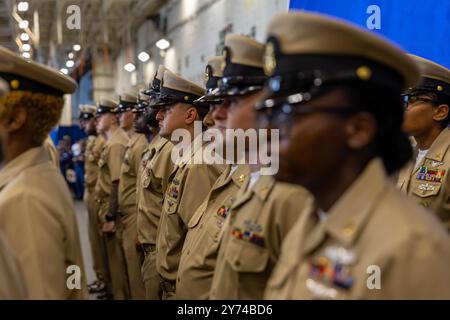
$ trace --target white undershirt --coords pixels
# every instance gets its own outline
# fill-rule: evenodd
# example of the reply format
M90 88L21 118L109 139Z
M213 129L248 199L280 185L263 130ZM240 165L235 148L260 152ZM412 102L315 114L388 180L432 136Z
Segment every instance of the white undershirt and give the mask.
M416 158L416 162L414 168L418 168L417 167L422 161L426 155L428 151L428 149L426 150L420 150L419 148L418 153Z
M235 172L238 166L239 165L232 165L231 168L230 172L228 176L228 178Z
M259 170L255 172L251 172L250 175L250 180L247 188L249 189L253 187L257 180L258 180L260 176L260 172Z
M318 209L317 213L318 213L319 218L320 222L321 222L325 221L328 215L328 214L321 209Z

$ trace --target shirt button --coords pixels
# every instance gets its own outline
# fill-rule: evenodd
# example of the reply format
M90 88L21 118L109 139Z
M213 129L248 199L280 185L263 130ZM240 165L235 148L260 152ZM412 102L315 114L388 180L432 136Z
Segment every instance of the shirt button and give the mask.
M240 266L240 261L238 260L235 261L235 266L238 267Z
M180 282L180 277L179 278L178 276L177 281Z
M190 250L187 250L186 254L187 253L188 256L190 254Z

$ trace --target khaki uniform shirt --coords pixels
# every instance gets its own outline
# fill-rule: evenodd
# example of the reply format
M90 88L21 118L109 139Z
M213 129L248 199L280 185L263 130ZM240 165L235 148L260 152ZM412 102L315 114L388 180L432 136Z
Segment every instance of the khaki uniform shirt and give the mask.
M123 219L127 220L132 217L136 218L136 191L137 177L141 161L142 153L148 145L145 135L141 134L135 133L128 142L122 164L121 169L121 174L119 182L118 195L118 199L119 209Z
M227 216L232 205L236 200L236 195L242 185L249 174L249 169L247 165L238 165L232 174L230 165L226 169L217 180L209 194L205 200L199 207L188 224L188 229L182 252L178 271L176 287L176 295L177 299L208 299L219 247L221 231L223 223Z
M47 136L47 137L44 141L43 145L46 149L48 153L52 163L58 168L60 168L59 153L56 148L50 136Z
M226 165L189 164L184 161L179 164L174 168L174 172L170 176L170 183L166 190L164 200L159 228L156 248L157 252L156 265L158 273L167 281L175 282L182 248L188 228L189 222L197 209L206 197L217 179L224 170ZM192 153L188 160L194 157L197 150L195 150L195 143L193 143Z
M171 160L171 153L173 146L168 140L157 135L151 142L148 150L150 151L144 155L141 164L141 170L138 195L138 213L137 217L138 239L141 244L145 244L156 245L157 231L159 224L165 190L167 188L169 176L173 169L173 164Z
M28 298L25 281L20 264L15 254L10 247L6 239L2 233L0 233L0 300L16 300L18 299L23 300Z
M87 189L89 193L93 193L97 179L98 175L98 163L105 140L100 134L99 136L89 136L87 141L85 153L85 184Z
M444 129L436 139L431 146L423 160L414 169L415 160L402 169L399 175L398 186L402 192L407 194L415 202L437 215L440 220L444 223L448 230L450 230L450 176L449 172L450 166L450 129Z
M363 172L326 214L324 218L319 219L315 210L301 215L283 243L281 256L267 286L265 298L272 299L450 299L450 274L447 269L450 264L450 237L438 219L400 193L387 178L381 159L374 159L367 166Z
M98 177L95 189L96 196L106 204L109 200L109 196L111 192L112 182L120 179L121 167L125 152L125 149L128 142L128 137L124 131L118 127L109 140L105 143L98 163L99 169ZM100 217L102 222L107 212L100 212L104 216Z
M224 228L224 232L211 289L211 299L262 299L270 275L280 256L282 242L302 212L306 208L311 208L313 202L312 197L305 189L297 186L276 182L272 176L260 176L252 188L248 188L248 181L242 187L228 217Z
M30 299L70 299L86 297L85 275L76 218L72 198L65 181L59 171L50 160L47 150L42 146L28 150L7 164L0 171L0 227L18 258L24 274ZM66 282L70 274L66 273L67 268L72 265L78 266L81 273L81 289L68 290Z

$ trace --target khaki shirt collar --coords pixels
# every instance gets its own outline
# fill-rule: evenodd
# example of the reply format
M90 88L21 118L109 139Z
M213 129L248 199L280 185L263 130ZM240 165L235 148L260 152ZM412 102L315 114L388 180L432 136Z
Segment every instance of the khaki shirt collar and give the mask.
M384 166L380 158L376 158L369 162L363 172L328 212L328 218L323 222L325 230L333 237L345 244L350 245L356 238L363 227L365 222L373 208L377 204L380 197L384 191L388 182Z
M49 155L45 147L41 146L32 148L24 152L20 155L6 164L0 171L0 190L2 189L17 177L22 171L31 166L37 165L45 162L50 161Z
M231 176L226 179L226 181L228 181L232 179L234 183L240 187L241 187L249 175L249 168L247 164L239 164ZM230 169L231 171L231 167L230 165ZM230 172L229 170L228 173Z
M312 210L305 219L309 221L316 221L316 227L311 226L307 228L311 230L305 238L302 253L306 255L320 245L327 234L341 243L346 246L350 246L355 240L363 227L366 220L385 189L387 179L381 158L376 158L368 163L365 169L357 179L337 201L328 212L327 218L323 221L318 222L317 210Z
M110 137L109 142L114 141L117 137L122 129L118 127L118 128L115 129L111 135L111 139Z
M450 129L446 128L440 133L436 139L432 144L429 150L424 158L422 162L422 164L426 157L426 159L430 159L441 162L444 157L449 147L450 143Z
M157 141L155 148L155 152L160 152L163 147L168 143L169 143L169 140L166 139L160 136L159 141Z
M231 208L235 208L240 206L246 202L252 197L253 193L252 188L249 188L250 178L250 174L248 174L243 181L239 190L236 195L236 201L232 206Z
M134 133L129 140L128 144L128 148L129 146L130 148L134 146L139 140L140 139L144 136L143 135L138 133Z
M260 201L265 201L270 192L275 184L275 179L270 175L261 175L253 187L253 191L256 196L262 200Z

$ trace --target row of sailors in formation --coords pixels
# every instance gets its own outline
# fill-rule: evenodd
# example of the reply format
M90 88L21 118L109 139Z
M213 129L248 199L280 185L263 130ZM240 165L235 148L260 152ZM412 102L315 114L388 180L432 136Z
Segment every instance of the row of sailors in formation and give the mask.
M118 103L104 98L97 107L81 105L80 122L89 137L86 152L86 201L89 218L89 233L97 281L89 286L90 292L101 292L103 298L126 299L412 299L450 299L450 266L449 143L450 70L431 61L409 55L384 38L337 19L306 12L274 16L269 26L265 45L241 35L227 35L222 56L210 58L205 71L205 89L160 66L149 88L138 97L123 93ZM62 94L75 92L76 84L69 78L34 62L28 63L6 49L0 48L0 66L3 89L0 107L1 142L5 145L0 173L0 239L1 297L57 299L87 298L87 289L73 204L65 183L52 162L46 137L59 118L63 104ZM280 128L279 171L274 175L262 175L261 166L241 164L198 165L170 160L174 144L170 137L176 129L187 129L193 136L195 120L202 120L206 129ZM208 146L201 142L199 149L192 148L190 158ZM69 271L71 266L77 266L79 273Z

